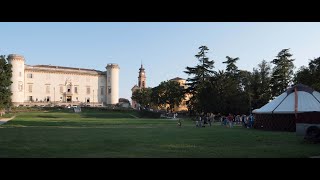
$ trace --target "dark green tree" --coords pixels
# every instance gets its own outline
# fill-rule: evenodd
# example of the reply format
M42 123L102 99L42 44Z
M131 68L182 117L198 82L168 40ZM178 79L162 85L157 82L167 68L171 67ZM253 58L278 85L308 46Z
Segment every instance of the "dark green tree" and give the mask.
M308 67L303 66L301 67L300 68L295 75L294 82L297 83L301 83L309 86L313 88L317 91L320 91L320 57L316 58L312 59L314 60L310 60L309 65Z
M203 110L204 112L223 113L227 111L226 108L227 107L225 98L228 91L227 87L229 83L226 82L229 80L226 74L223 70L219 70L218 72L214 72L214 74L210 79L210 81L205 83L205 85L203 89L201 89L202 92L199 97L203 103Z
M11 79L12 75L12 68L11 64L8 63L8 59L3 55L1 55L0 58L0 110L5 108L9 108L12 104L11 102L11 98L12 92L11 94L10 86L12 83Z
M239 71L237 65L236 67L236 63L239 59L239 57L235 58L232 58L228 56L226 56L227 60L222 63L227 64L226 70L227 74L231 75L233 77L237 75Z
M207 54L209 49L205 46L200 46L199 48L200 50L197 55L195 55L199 62L196 67L186 67L187 70L183 72L185 72L188 76L192 76L187 79L187 81L186 85L188 85L190 90L192 91L196 91L197 90L197 86L209 78L214 71L210 70L214 68L214 60L212 60L210 61L208 57L205 55Z
M254 109L259 108L268 103L271 98L270 79L271 70L270 65L267 61L263 60L259 65L258 63L258 69L255 68L253 69L251 86L252 104L252 108Z
M314 79L312 79L312 74L309 68L305 66L301 66L297 72L296 73L294 77L294 80L295 84L300 84L298 83L304 84L309 86L313 86L312 85L314 81Z
M172 111L174 107L175 106L179 106L182 101L184 98L185 94L184 89L178 82L172 81L164 81L160 83L160 85L152 89L151 102L161 107L165 107L168 103L169 105L169 109Z
M252 82L252 72L251 72L244 70L238 70L238 73L237 78L239 81L239 85L237 93L238 95L234 98L236 99L235 104L238 107L234 108L236 109L236 113L241 114L246 113L246 114L250 112L252 108L251 98L252 96L252 92L251 88Z
M270 82L271 87L272 97L275 97L279 95L284 92L292 81L293 75L294 64L293 63L294 59L290 59L292 55L292 54L289 53L289 49L284 49L280 51L276 57L276 58L271 61L275 66L274 66Z
M224 97L225 106L224 109L224 114L232 113L234 114L247 113L249 110L249 94L250 76L250 72L242 70L239 70L236 64L239 59L238 57L234 58L230 57L231 56L226 56L227 60L222 63L227 64L226 69L226 78L223 83L225 84Z
M151 92L152 92L151 88L143 88L138 90L137 90L133 92L131 99L135 101L141 105L142 107L146 107L150 106L151 102Z
M152 105L156 106L158 108L163 109L165 108L165 104L166 104L163 92L165 91L164 86L161 86L159 85L157 86L153 88L152 87L151 96L151 101Z
M214 60L209 60L209 58L205 55L207 54L209 50L207 46L200 46L199 49L200 50L197 55L195 55L199 63L194 67L186 67L186 71L184 71L188 76L187 83L185 84L189 87L188 88L185 92L192 94L190 101L192 107L196 107L196 111L202 112L202 110L204 103L199 97L204 95L199 95L200 92L203 92L202 88L205 88L206 81L210 81L209 80L211 76L214 72L212 69L214 68Z

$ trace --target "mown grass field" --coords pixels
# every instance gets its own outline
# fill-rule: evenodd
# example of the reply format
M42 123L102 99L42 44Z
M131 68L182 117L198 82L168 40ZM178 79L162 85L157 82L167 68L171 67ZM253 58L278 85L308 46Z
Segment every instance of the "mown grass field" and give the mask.
M303 137L299 137L294 133L261 131L253 129L245 129L241 127L236 127L231 129L221 126L218 122L211 127L197 128L191 120L183 119L181 128L177 127L177 122L174 120L158 119L140 119L134 118L133 112L109 112L87 111L77 114L66 111L55 111L51 112L39 112L17 113L16 118L0 126L0 157L16 157L20 158L30 157L53 158L57 157L84 158L106 158L110 157L115 158L119 157L128 158L160 158L164 157L173 158L261 158L295 157L302 158L320 155L320 144L313 144L304 142Z

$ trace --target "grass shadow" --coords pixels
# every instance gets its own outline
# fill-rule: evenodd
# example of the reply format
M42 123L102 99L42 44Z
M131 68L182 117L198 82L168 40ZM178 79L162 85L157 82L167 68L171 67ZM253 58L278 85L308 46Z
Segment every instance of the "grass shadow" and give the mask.
M104 119L109 118L134 118L128 113L81 113L80 117L81 116L83 118L100 118Z
M55 116L49 115L39 115L35 117L44 118L60 118Z

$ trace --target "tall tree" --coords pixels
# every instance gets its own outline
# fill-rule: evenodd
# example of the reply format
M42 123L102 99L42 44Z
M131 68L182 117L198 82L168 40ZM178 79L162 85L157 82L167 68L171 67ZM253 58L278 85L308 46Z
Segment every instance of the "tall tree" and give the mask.
M11 79L12 75L12 68L11 64L8 64L8 62L7 58L3 55L1 55L0 58L0 110L4 108L7 108L11 106L11 98L12 92L11 94L10 86L12 83Z
M207 54L209 50L207 46L200 46L199 49L200 51L195 56L197 59L199 63L194 67L186 67L186 71L183 71L189 76L186 84L188 87L186 92L191 94L192 96L190 100L190 102L192 105L192 107L197 107L197 111L198 111L202 112L203 102L199 97L199 93L202 92L201 88L205 88L205 82L208 81L211 76L214 72L212 69L214 68L214 60L209 60L209 58L205 55Z
M261 90L260 86L261 84L261 74L260 74L258 69L254 68L253 67L253 71L251 77L251 81L250 85L249 96L250 106L254 109L258 108L260 92Z
M222 63L227 64L226 70L227 74L231 74L229 75L233 76L237 75L239 71L237 65L236 67L236 63L239 59L239 57L235 58L232 58L228 56L226 56L227 60Z
M235 101L234 105L238 106L236 107L237 113L247 113L251 111L252 106L251 101L252 93L251 89L252 81L252 72L251 72L244 70L239 70L238 73L237 77L239 81L239 85L237 93L237 96L235 97Z
M253 68L253 75L252 73L253 78L251 83L252 101L252 105L253 109L259 108L268 103L271 98L270 79L271 70L270 65L267 61L263 60L259 65L258 63L258 69Z
M250 72L242 70L239 70L236 64L239 59L239 57L233 58L229 56L226 56L227 60L222 63L227 64L226 69L226 77L227 79L223 82L226 86L224 100L226 104L225 111L225 113L235 113L237 114L246 112L247 113L249 109L249 93L248 89L250 81Z
M289 49L284 49L280 51L276 57L276 58L271 61L275 66L273 70L270 83L271 87L272 95L274 97L279 95L284 92L287 88L290 82L292 82L294 65L293 63L294 59L289 58L293 55L289 53Z
M196 91L199 84L200 84L209 78L214 71L210 70L214 68L214 60L209 60L209 58L205 55L207 54L209 50L207 46L201 46L199 47L200 51L195 56L199 62L196 67L186 67L186 71L183 71L190 76L192 77L188 77L186 85L188 85L191 92Z
M230 83L230 88L234 87L235 88L239 90L241 89L241 85L239 73L238 66L237 68L236 63L239 59L239 57L234 58L227 56L226 55L227 60L221 63L228 65L226 67L226 73L227 77L231 80L227 81Z

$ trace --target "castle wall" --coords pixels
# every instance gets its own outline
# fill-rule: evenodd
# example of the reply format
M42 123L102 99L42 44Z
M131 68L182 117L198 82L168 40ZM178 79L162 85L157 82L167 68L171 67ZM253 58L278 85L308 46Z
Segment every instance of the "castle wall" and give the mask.
M97 102L106 102L105 92L106 86L106 77L103 75L95 75L77 74L58 72L47 72L41 71L25 70L25 97L24 101L29 101L31 95L33 101L47 101L62 102L67 101L68 96L71 96L71 101L80 102L90 102L88 103ZM101 90L104 92L101 94Z
M11 79L13 82L11 86L12 96L12 101L14 105L24 104L23 103L51 102L78 103L93 103L116 104L119 100L119 66L116 64L109 64L109 74L105 71L100 71L89 69L65 67L46 65L36 65L34 66L26 65L23 56L15 55L9 55L9 62L12 66L13 73ZM107 85L112 88L111 93L108 93Z

